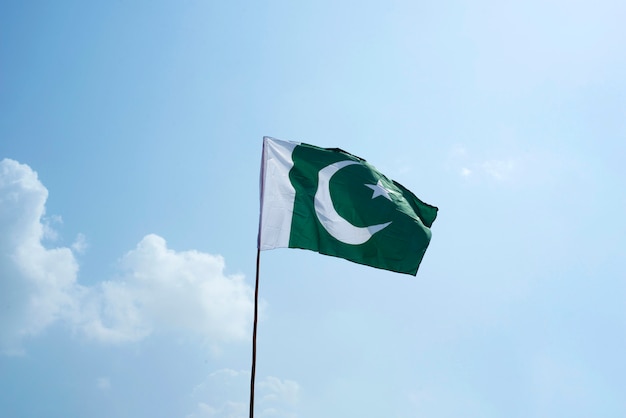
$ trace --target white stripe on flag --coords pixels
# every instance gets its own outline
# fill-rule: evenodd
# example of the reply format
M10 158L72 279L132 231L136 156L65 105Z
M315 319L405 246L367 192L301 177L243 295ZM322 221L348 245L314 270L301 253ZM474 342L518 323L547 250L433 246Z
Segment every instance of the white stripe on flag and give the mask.
M292 153L295 147L300 144L295 142L278 140L270 137L264 137L260 181L260 194L261 202L258 246L259 250L265 250L288 247L296 191L289 180L289 172L293 166Z

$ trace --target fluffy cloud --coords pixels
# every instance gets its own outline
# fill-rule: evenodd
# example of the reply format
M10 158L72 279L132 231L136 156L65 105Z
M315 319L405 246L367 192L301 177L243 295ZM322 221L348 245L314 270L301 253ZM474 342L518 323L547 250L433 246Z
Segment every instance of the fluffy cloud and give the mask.
M248 416L249 408L249 385L250 373L246 371L237 371L230 369L222 369L210 374L206 381L196 387L191 396L197 400L196 410L186 418L244 418ZM261 380L257 379L255 394L255 409L260 417L289 418L297 416L296 412L300 391L300 386L296 381L269 376Z
M0 228L3 232L0 236L0 351L16 353L20 351L20 342L23 338L35 335L69 311L73 309L79 289L76 284L78 265L70 249L66 248L46 249L41 243L49 227L42 223L48 192L38 179L37 174L27 166L9 159L0 160Z
M103 341L116 342L140 339L155 331L189 331L206 337L211 341L225 342L247 339L253 310L252 291L241 276L226 276L224 272L225 264L222 257L194 251L177 252L168 248L164 239L156 235L148 235L131 251L124 256L121 263L125 273L120 280L105 282L91 291L92 295L87 297L86 309L90 314L84 315L83 330L87 335Z
M289 380L282 380L272 376L270 376L259 384L259 388L267 391L268 392L263 399L268 401L271 400L279 400L291 404L297 404L300 389L297 382Z
M136 247L122 258L120 277L89 287L80 285L77 281L79 267L72 249L79 253L86 249L86 239L80 234L71 248L46 248L43 243L55 233L43 219L48 192L30 167L5 158L0 163L0 245L0 351L7 353L20 352L20 343L25 337L34 336L56 321L62 321L83 335L103 342L120 343L140 340L155 332L188 332L204 337L213 344L247 339L253 311L252 290L239 275L224 274L225 263L222 257L195 251L177 252L168 248L164 239L156 235L146 235Z

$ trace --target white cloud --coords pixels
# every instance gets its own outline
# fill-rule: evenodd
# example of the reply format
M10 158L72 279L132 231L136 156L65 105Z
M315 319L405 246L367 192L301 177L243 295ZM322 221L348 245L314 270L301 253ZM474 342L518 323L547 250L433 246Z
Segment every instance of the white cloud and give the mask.
M210 417L221 418L244 418L248 416L249 408L249 383L250 375L249 371L237 371L230 369L221 369L210 374L206 381L196 387L191 395L197 402L195 411L186 418ZM261 380L257 379L255 394L255 410L259 416L268 417L297 417L296 411L300 394L300 386L296 381L269 376Z
M277 400L291 404L297 403L299 395L300 387L297 382L290 380L282 380L276 377L270 376L259 384L259 388L269 393L263 396L263 400L270 400L274 401Z
M23 337L36 335L55 321L63 321L85 336L102 342L117 343L137 341L155 332L173 332L190 333L204 337L212 345L248 339L253 310L253 292L241 275L226 275L223 257L192 250L177 252L167 247L165 239L156 235L148 235L141 240L135 249L127 253L121 260L122 275L118 278L88 288L77 283L78 264L71 249L65 247L46 249L41 241L51 234L49 225L43 221L48 192L29 166L6 159L0 162L0 244L0 352L19 353ZM78 253L86 249L86 238L80 233L71 247Z
M62 218L56 214L52 216L48 216L42 217L43 235L43 240L56 241L59 237L57 231L53 228L52 224L62 224L63 222Z
M79 233L71 247L74 251L75 252L79 254L83 254L86 250L88 246L88 244L85 235L81 233Z
M227 276L224 272L225 264L222 257L195 251L177 252L168 248L163 237L152 234L143 238L136 248L125 255L120 263L126 273L119 279L102 283L96 290L96 295L87 296L87 310L91 313L81 327L87 335L103 341L118 342L138 340L153 332L186 331L201 335L213 342L228 342L248 339L253 309L252 290L240 275Z
M3 232L0 236L0 351L7 353L20 353L20 341L26 337L36 335L53 322L63 317L64 313L73 308L79 288L76 283L78 265L70 249L66 248L45 249L41 242L44 238L48 227L42 223L48 191L38 179L37 174L28 166L9 159L5 159L0 162L0 228Z

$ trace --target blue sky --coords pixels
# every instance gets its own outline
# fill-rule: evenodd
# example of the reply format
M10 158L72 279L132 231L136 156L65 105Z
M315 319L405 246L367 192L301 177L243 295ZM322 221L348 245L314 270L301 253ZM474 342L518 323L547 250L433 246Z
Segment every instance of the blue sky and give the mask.
M199 1L20 2L9 0L0 5L0 368L0 417L96 417L237 418L247 416L262 135L344 149L364 158L425 201L440 207L431 243L416 279L300 250L269 250L261 256L261 320L258 328L257 417L468 417L622 417L626 415L626 220L626 53L626 5L617 1L453 1L441 4L411 1L219 2Z

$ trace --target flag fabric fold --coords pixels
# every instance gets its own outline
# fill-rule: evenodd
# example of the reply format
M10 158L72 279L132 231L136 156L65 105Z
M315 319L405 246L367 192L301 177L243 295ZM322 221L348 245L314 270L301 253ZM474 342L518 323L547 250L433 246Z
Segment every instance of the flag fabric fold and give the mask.
M391 271L415 275L431 239L431 227L436 218L438 208L423 202L401 184L389 179L364 160L337 148L328 149L306 144L264 137L263 144L260 183L261 202L258 241L259 251L277 248L296 248L312 250L323 254L343 258L357 263Z

